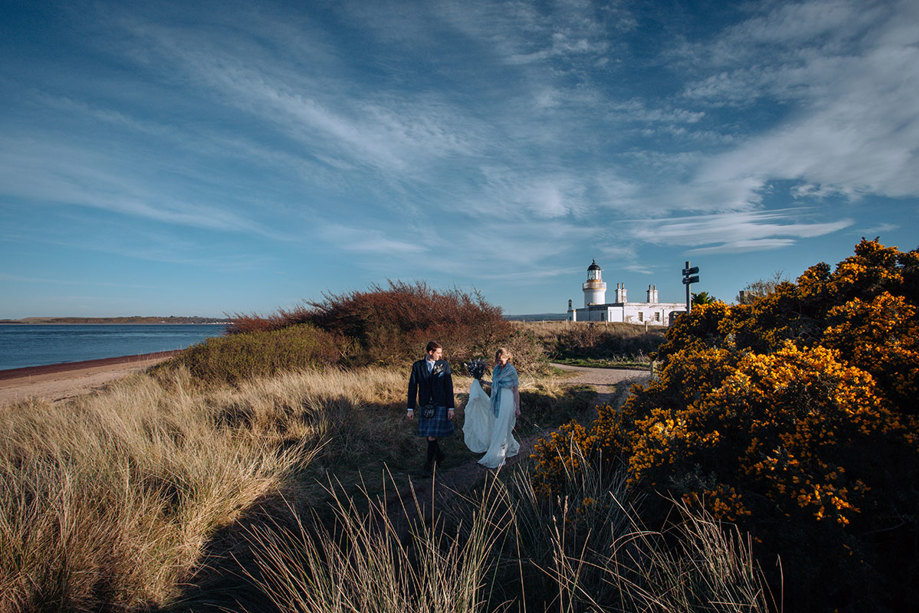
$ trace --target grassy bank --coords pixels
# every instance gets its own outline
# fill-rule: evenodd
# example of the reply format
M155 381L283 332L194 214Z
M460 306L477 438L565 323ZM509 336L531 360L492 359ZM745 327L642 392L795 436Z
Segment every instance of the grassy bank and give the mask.
M175 593L178 582L193 570L209 535L282 481L308 459L321 437L308 426L295 433L282 433L270 419L254 419L247 423L232 420L233 407L263 405L256 397L239 394L222 402L218 394L198 394L186 374L179 373L166 385L148 376L134 376L113 386L107 393L83 397L57 406L43 401L26 402L0 408L0 547L0 611L77 610L138 607L167 601Z
M308 501L321 516L329 517L328 494L322 485L337 479L349 495L361 485L372 495L382 490L384 464L396 477L419 473L424 444L404 418L405 372L374 367L351 370L291 371L234 382L204 384L178 364L171 369L129 377L105 391L57 404L35 401L0 408L0 562L0 611L130 609L167 605L180 594L180 585L195 576L210 539L258 503L284 490ZM524 376L522 396L529 409L518 430L529 435L581 413L592 394L568 390L550 381ZM461 433L446 442L448 468L474 458L463 446ZM457 379L460 422L469 379Z
M539 345L550 360L565 363L564 360L595 360L612 363L621 362L648 363L650 354L656 351L665 341L666 329L624 323L596 322L513 322L514 328L521 334L530 337Z
M578 366L592 368L627 369L651 370L651 359L637 360L625 358L621 359L574 358L560 358L553 361L556 363L572 366Z

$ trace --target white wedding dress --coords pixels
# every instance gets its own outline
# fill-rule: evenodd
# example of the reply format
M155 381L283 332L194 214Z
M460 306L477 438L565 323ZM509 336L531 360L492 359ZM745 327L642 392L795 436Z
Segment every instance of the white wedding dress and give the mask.
M498 468L504 464L506 458L519 454L520 445L513 436L512 432L516 423L514 395L509 389L502 393L497 418L493 413L490 397L486 394L477 380L473 380L470 386L469 399L465 407L464 441L468 448L475 453L485 453L478 463L490 468Z

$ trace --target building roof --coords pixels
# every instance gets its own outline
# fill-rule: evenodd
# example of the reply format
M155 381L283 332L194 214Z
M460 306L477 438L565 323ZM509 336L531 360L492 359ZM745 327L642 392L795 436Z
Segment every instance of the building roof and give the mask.
M597 270L602 270L602 268L596 263L595 258L592 262L592 264L588 267L588 271Z

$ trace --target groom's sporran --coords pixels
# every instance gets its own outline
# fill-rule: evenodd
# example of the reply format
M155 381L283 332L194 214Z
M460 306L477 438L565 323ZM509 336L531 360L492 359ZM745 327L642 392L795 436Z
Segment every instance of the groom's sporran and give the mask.
M432 367L429 375L428 398L424 405L421 408L421 417L425 419L432 419L435 417L437 405L434 403L433 396L433 380L443 371L442 367L435 363Z

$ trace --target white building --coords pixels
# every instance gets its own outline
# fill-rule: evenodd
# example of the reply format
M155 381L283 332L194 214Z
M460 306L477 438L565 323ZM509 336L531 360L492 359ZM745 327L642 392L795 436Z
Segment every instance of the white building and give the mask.
M582 285L584 296L584 308L573 309L573 300L568 300L568 321L603 321L666 326L671 324L677 315L686 311L686 303L662 303L658 301L658 292L655 285L649 285L646 294L646 302L628 302L627 291L623 283L617 283L615 302L606 303L606 284L602 279L602 269L594 260L588 268L588 278Z

